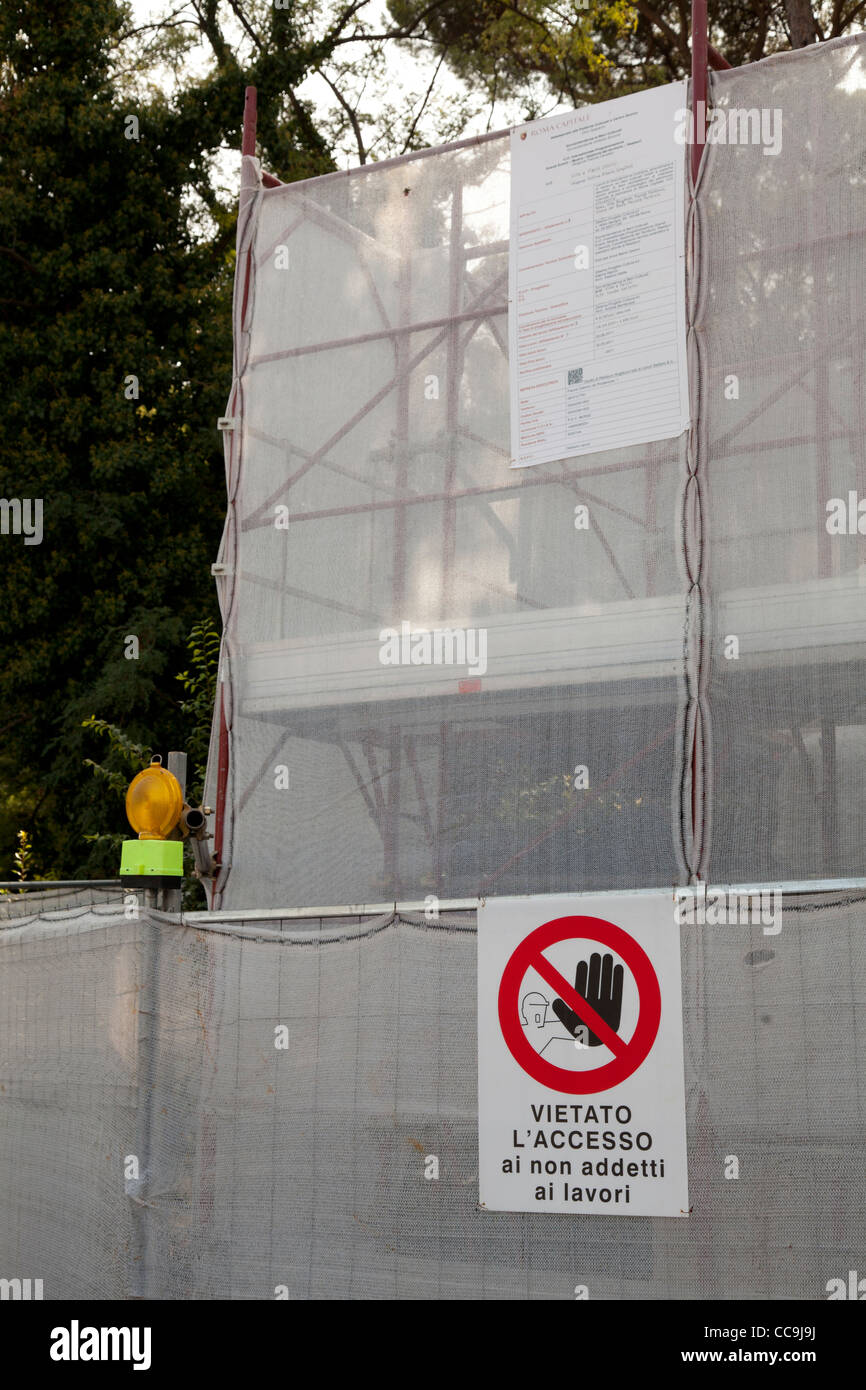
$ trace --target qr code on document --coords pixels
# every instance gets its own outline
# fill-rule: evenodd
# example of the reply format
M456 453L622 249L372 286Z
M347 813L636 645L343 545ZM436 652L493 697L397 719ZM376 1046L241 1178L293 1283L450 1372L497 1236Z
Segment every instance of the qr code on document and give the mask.
M569 369L567 373L567 385L569 386L580 383L583 378L583 367L578 368Z

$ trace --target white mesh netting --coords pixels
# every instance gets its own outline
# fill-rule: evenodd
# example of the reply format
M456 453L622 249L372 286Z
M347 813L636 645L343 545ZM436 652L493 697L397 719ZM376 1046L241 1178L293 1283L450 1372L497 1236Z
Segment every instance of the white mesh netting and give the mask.
M228 781L216 906L334 904L672 884L692 873L745 880L857 873L866 805L862 703L864 541L828 534L826 505L863 482L863 304L858 282L866 187L863 46L860 36L711 77L711 101L724 114L774 112L782 147L772 155L759 143L710 145L689 214L689 352L693 429L679 440L522 470L509 469L507 335L509 148L507 136L276 189L261 189L256 162L246 161L238 248L252 264L248 294L236 296L235 432L227 448L230 507L221 556ZM381 664L382 632L402 626L484 631L487 667ZM589 531L575 530L575 505L589 507ZM575 785L575 767L586 767L589 789ZM209 796L220 799L213 757Z
M245 162L249 197L239 233L241 260L250 245L253 269L245 316L238 307L236 381L229 414L238 422L227 451L231 505L223 546L224 690L230 734L228 799L219 904L226 907L368 903L441 897L670 883L684 874L679 824L671 828L671 792L680 780L686 575L674 544L685 474L686 439L523 470L510 470L507 345L509 141L500 135L485 142L272 190L257 190L254 161ZM417 628L484 632L487 665L382 665L382 631ZM590 507L590 530L575 530L575 506ZM587 767L592 794L573 786L577 765ZM209 798L218 801L213 758Z
M866 963L862 949L864 897L787 900L781 935L768 939L758 927L683 928L683 982L691 1216L688 1220L482 1212L477 1207L475 913L444 914L437 924L404 912L367 919L188 924L155 913L130 922L118 906L48 910L0 927L0 1025L4 1122L0 1130L0 1265L7 1275L44 1278L44 1297L271 1298L280 1285L294 1298L572 1297L576 1284L589 1285L592 1298L822 1298L827 1280L862 1264L864 1099L859 1081L866 1063ZM739 1181L724 1179L725 1157L739 1156ZM439 1158L439 1180L424 1179L426 1155ZM123 1179L129 1155L139 1158L140 1179ZM289 1048L274 1049L277 1025L289 1028Z

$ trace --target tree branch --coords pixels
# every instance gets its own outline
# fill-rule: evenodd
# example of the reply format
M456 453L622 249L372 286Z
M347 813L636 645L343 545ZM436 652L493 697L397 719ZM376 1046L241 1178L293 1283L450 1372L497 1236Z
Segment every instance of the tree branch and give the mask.
M655 11L643 0L635 0L635 7L648 23L655 26L665 37L673 49L678 52L684 62L688 65L689 55L688 37L684 30L678 33Z
M319 67L314 70L320 75L331 89L340 105L346 113L355 135L359 156L359 163L363 166L366 162L367 154L359 121L355 110L350 105L336 86L322 69Z
M440 70L445 59L447 49L442 52L428 87L418 111L413 119L402 148L401 154L406 152L417 127L418 122L426 106L431 95Z
M370 0L353 0L336 19L330 31L324 36L323 43L329 51L347 23L363 8L368 4Z
M224 67L234 62L234 56L226 43L216 18L216 13L218 6L218 0L204 0L204 4L196 0L192 0L193 7L198 17L200 29L207 39L217 60L218 66Z
M756 36L749 55L751 61L758 61L763 55L765 50L770 16L770 7L766 0L762 1Z
M432 39L422 39L415 36L415 31L427 18L431 14L445 4L448 0L435 0L422 11L421 11L409 25L380 34L354 33L344 37L336 37L331 40L331 47L351 42L364 41L372 42L393 39L413 39L420 42L436 42Z
M804 47L815 41L817 27L810 0L784 0L784 10L787 17L791 44L792 48L797 49Z
M0 246L0 254L4 254L22 265L32 273L38 273L36 266L19 253L11 248Z
M229 0L230 7L246 32L260 50L264 48L264 43L262 39L255 31L250 24L236 0Z
M864 8L863 0L858 0L845 15L840 16L838 31L831 32L831 37L835 37L843 34L849 25L862 15Z

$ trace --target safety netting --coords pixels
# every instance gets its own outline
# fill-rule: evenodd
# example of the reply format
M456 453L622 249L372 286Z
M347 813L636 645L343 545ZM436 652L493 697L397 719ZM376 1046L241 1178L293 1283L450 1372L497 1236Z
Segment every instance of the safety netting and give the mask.
M507 341L509 138L502 137L276 189L260 188L255 162L247 159L239 241L235 380L227 448L230 508L220 559L224 623L223 696L228 735L228 788L219 845L224 866L214 903L227 907L371 903L606 886L670 883L686 874L677 807L672 825L672 797L682 778L686 578L676 544L686 468L687 438L523 470L510 468ZM407 629L453 634L442 662L388 661L387 635ZM215 743L208 797L221 815ZM575 530L575 507L589 506L590 529ZM247 253L252 267L245 305L242 290Z
M54 908L11 918L0 926L0 1100L5 1118L0 1129L0 1267L5 1277L42 1278L45 1299L571 1298L580 1286L594 1299L825 1298L827 1282L861 1266L864 1231L862 1075L866 1064L866 964L862 948L865 893L786 899L783 930L771 939L759 927L683 928L683 981L691 1215L688 1220L484 1212L478 1209L474 912L443 913L437 922L403 911L356 919L186 921L143 910L132 920L124 904ZM275 1047L279 1027L287 1030L287 1047Z
M229 509L219 579L225 627L222 675L226 789L218 787L215 735L210 784L223 866L214 903L226 907L343 904L671 884L697 873L723 879L819 877L857 872L864 829L863 539L829 532L827 502L866 488L863 465L863 302L859 271L864 223L864 51L860 36L711 76L714 125L688 212L688 346L692 428L677 440L511 469L507 348L509 145L507 134L280 188L263 188L255 160L245 160L239 236L235 375L227 439ZM457 644L441 664L388 659L387 633L447 631ZM575 529L575 507L587 507L589 529ZM484 661L470 643L483 632Z
M864 554L856 507L864 480L862 243L866 229L866 44L857 36L711 76L711 105L725 113L781 112L782 148L767 154L760 140L708 145L687 210L690 430L680 440L510 470L507 338L508 139L499 136L287 187L264 188L256 161L244 160L235 315L235 380L226 414L229 514L218 567L225 631L208 785L222 866L209 913L179 920L135 903L0 899L0 1276L44 1278L46 1297L571 1297L583 1285L593 1298L825 1298L827 1282L863 1265L866 1006L865 892L858 889L864 828ZM670 887L698 875L712 883L790 881L779 935L741 924L681 929L691 1217L686 1220L480 1212L477 1183L475 913L447 903L500 895ZM382 633L404 625L487 634L486 662L383 663ZM855 524L827 529L834 498ZM376 913L311 910L392 903ZM575 530L575 506L588 507L590 529Z
M713 880L862 874L866 800L866 706L863 698L866 601L866 507L856 511L866 492L866 396L862 253L866 228L866 48L862 35L712 76L711 99L729 129L751 112L779 130L781 149L768 155L753 143L713 144L706 150L695 205L700 250L693 309L700 408L696 445L704 551L700 577L707 627L699 685L707 732L702 873ZM739 638L738 660L727 655L729 634Z

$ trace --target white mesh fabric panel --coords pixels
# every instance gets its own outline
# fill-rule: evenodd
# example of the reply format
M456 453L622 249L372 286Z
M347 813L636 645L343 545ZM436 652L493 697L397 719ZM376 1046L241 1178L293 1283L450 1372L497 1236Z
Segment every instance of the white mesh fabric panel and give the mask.
M687 440L600 454L527 470L510 469L507 334L508 140L501 138L258 193L242 214L238 244L254 248L246 317L238 316L233 414L238 422L229 465L230 515L222 554L232 568L223 586L231 750L221 906L342 903L669 883L684 876L678 806L672 823L672 795L680 780L686 580L676 545ZM485 630L488 667L475 679L469 666L382 665L380 632L404 623L426 628ZM575 507L589 508L589 529L575 528ZM572 785L577 766L586 767L589 789ZM245 188L258 176L254 161L246 161Z
M828 500L866 497L863 254L866 243L866 64L862 34L712 76L711 100L721 111L778 110L781 118L782 150L766 156L757 144L712 145L707 149L699 187L701 296L694 329L701 342L700 386L708 636L703 656L708 665L710 850L702 869L714 881L808 878L862 874L866 805L866 738L863 692L866 621L866 541L862 535L830 535L826 530ZM739 636L739 660L724 659L724 639ZM736 376L740 398L728 398L724 385Z
M42 1277L45 1297L270 1298L284 1285L292 1298L572 1298L575 1284L588 1284L593 1299L825 1298L827 1280L858 1266L866 1231L862 1192L866 1039L866 959L862 950L864 901L839 895L786 900L780 935L767 938L758 927L683 928L682 949L691 1217L687 1220L482 1212L477 1206L475 913L326 920L181 924L158 913L125 920L122 907L42 915L0 928L0 1184L0 1264L6 1276ZM125 1184L121 1159L134 1152L145 1157L141 1183ZM739 1156L739 1181L724 1178L725 1158ZM439 1179L424 1179L426 1156L439 1157ZM289 1028L288 1049L273 1046L278 1025Z
M141 1210L126 1192L124 1159L141 1148L139 1069L144 1060L137 1046L142 955L151 929L144 923L126 922L115 905L104 908L62 906L57 910L6 900L4 908L19 920L0 924L0 1191L3 1195L0 1225L0 1267L4 1278L42 1278L45 1297L117 1298L140 1292Z

